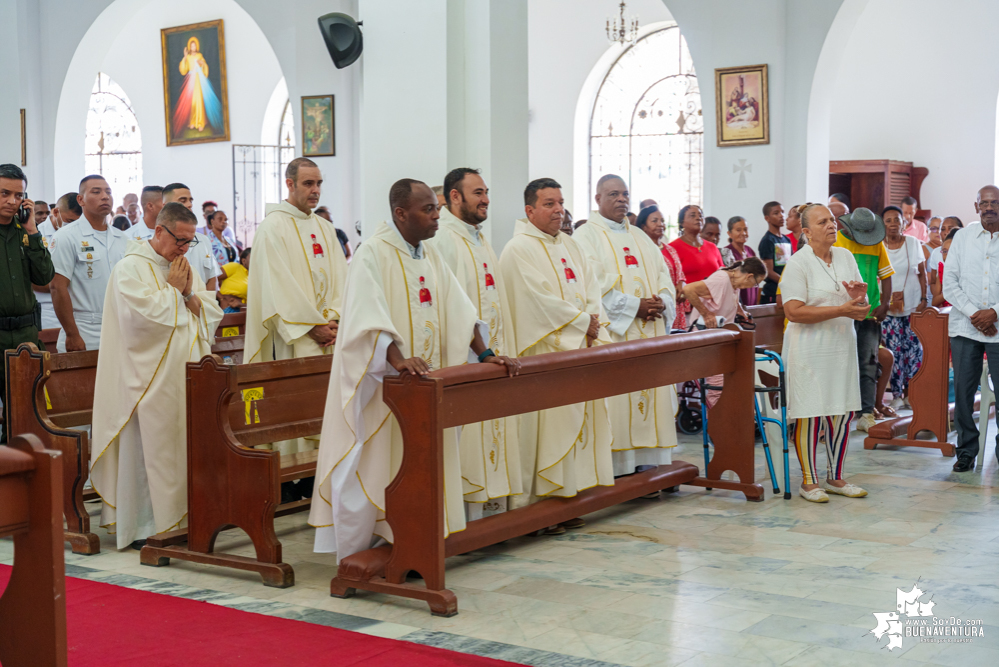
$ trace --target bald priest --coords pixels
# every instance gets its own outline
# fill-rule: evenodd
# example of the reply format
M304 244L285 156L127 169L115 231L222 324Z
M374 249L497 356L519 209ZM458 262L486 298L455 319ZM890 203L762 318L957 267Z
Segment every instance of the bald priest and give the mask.
M440 253L425 242L437 233L439 216L437 197L428 185L410 178L397 181L390 190L391 222L383 222L354 255L345 290L343 327L338 334L323 425L309 523L316 527L315 552L337 552L338 560L369 547L377 537L392 542L392 530L385 516L385 490L400 466L403 445L400 427L382 398L382 378L407 372L422 375L441 368L476 362L504 365L511 376L519 370L519 362L487 350L488 329ZM444 535L466 528L457 435L454 428L444 432Z
M160 210L152 239L130 243L123 259L113 268L105 296L101 342L102 352L98 361L93 418L93 445L91 453L91 478L94 489L104 500L100 524L116 535L118 549L139 545L148 536L175 528L185 522L187 511L187 450L185 364L210 354L213 335L224 314L184 255L194 236L197 220L192 212L180 203L168 203Z

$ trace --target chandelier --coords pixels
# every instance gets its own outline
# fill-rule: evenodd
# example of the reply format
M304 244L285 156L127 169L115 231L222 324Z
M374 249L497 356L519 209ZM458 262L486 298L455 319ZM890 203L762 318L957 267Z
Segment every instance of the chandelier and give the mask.
M639 25L639 21L637 17L632 17L626 21L625 14L626 3L622 0L620 3L620 18L608 18L606 22L606 30L607 38L613 43L620 43L623 47L633 43L637 40Z

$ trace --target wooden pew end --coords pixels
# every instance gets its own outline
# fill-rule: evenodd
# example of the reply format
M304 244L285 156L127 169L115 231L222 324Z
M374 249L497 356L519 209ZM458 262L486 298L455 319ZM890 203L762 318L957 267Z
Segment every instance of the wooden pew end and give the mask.
M71 532L67 530L64 533L64 541L70 544L72 553L83 555L95 555L100 553L100 541L99 536L93 533L83 533Z

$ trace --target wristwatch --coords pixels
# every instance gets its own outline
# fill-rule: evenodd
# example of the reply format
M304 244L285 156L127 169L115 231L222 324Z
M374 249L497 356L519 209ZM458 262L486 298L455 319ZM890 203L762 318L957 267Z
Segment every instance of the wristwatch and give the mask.
M194 295L193 290L186 295L181 294L185 303L189 301Z

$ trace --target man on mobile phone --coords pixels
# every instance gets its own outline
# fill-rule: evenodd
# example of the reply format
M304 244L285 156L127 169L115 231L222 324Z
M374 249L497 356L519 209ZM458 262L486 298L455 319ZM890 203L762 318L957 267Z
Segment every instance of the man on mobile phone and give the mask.
M0 164L0 261L5 270L0 272L0 343L4 350L16 348L21 342L32 342L41 349L45 349L38 337L40 322L40 310L31 284L47 285L55 276L51 258L36 227L34 203L26 197L27 180L22 170L14 164ZM3 401L4 427L0 434L0 442L6 442L7 405L6 376L0 371L0 395Z

